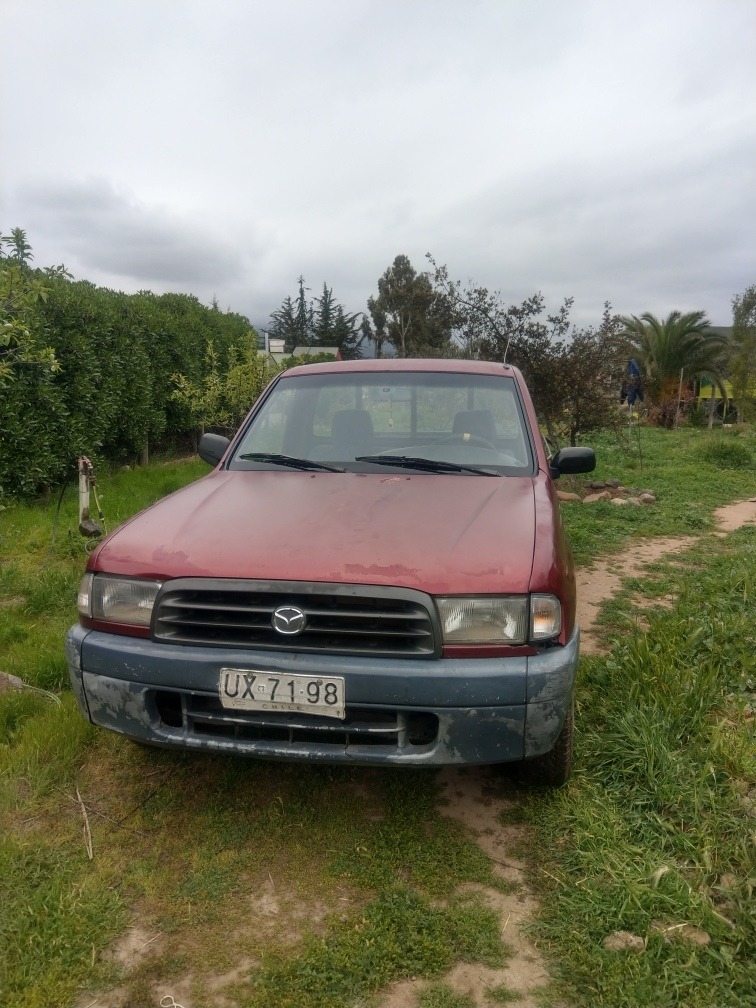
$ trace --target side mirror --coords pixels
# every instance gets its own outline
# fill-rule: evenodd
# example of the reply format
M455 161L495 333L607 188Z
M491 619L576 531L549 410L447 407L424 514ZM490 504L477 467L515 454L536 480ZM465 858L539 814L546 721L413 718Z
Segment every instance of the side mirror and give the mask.
M575 447L567 447L560 450L549 460L549 464L552 477L556 479L563 474L572 474L592 472L596 465L596 458L593 449L580 446Z
M202 436L199 446L198 452L201 459L210 465L214 467L220 463L230 443L228 438L212 433L207 433Z

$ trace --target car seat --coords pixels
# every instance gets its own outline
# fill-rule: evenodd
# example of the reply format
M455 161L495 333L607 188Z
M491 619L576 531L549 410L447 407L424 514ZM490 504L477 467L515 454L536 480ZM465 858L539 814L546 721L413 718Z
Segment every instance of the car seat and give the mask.
M330 453L333 458L344 460L352 459L361 454L369 454L373 451L374 430L370 414L363 409L347 409L334 412L331 423Z
M492 445L496 444L496 430L494 420L490 410L482 409L480 410L469 410L457 412L453 420L452 434L462 437L466 435L481 438Z

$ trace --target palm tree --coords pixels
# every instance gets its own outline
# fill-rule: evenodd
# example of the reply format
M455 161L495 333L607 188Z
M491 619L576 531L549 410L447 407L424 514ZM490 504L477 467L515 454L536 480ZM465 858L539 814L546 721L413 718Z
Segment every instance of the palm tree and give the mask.
M708 377L726 399L727 395L724 383L729 344L725 336L713 330L704 311L682 313L674 311L661 321L648 311L640 316L623 317L624 335L628 340L631 356L637 360L644 378L644 390L651 404L656 408L660 422L666 426L672 426L677 413L680 383L687 385L704 376Z

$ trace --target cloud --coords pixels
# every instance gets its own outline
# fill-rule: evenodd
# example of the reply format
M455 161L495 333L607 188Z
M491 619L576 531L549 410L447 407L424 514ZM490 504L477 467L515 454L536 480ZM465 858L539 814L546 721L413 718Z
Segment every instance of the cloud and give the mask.
M105 276L126 282L132 288L176 284L182 287L232 283L243 275L243 258L232 243L212 234L205 226L166 206L146 204L102 178L85 181L44 182L21 187L18 196L19 207L26 209L30 223L41 242L63 240L74 260L71 264L88 275Z
M751 223L756 215L756 129L751 111L756 79L752 50L753 0L674 0L608 4L603 0L469 0L324 0L314 5L295 0L184 0L133 0L127 5L7 1L0 8L7 40L0 71L12 100L3 107L2 228L25 227L39 265L63 262L78 276L125 289L184 290L265 323L302 274L315 292L325 280L349 311L362 311L380 276L400 252L422 270L428 250L459 279L473 278L516 302L540 289L552 305L574 295L576 319L595 322L606 298L625 313L703 307L717 323L727 324L732 294L755 281Z

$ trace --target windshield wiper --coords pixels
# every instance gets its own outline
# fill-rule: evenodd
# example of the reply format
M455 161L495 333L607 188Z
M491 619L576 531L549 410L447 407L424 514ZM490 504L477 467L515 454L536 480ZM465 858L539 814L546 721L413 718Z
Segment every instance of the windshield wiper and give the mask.
M438 461L420 457L381 455L371 456L357 456L355 461L407 468L411 468L434 473L454 473L465 472L485 476L500 476L500 473L489 469L443 461Z
M238 455L238 459L279 465L302 470L316 470L334 472L346 472L342 468L311 460L273 453L258 452Z

